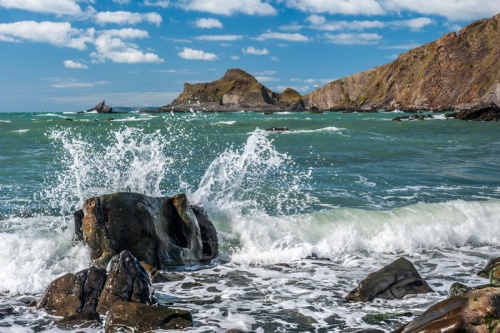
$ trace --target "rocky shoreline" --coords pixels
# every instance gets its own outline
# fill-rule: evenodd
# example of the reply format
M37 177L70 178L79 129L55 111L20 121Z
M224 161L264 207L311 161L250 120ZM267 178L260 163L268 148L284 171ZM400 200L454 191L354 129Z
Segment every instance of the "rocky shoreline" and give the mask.
M173 267L206 263L218 257L217 231L201 208L190 204L183 193L170 197L155 198L136 193L121 192L87 199L81 211L75 212L75 241L83 242L89 247L93 266L76 273L68 273L53 281L36 303L36 307L55 317L59 327L67 329L86 328L103 328L106 333L126 331L143 332L165 329L170 330L182 330L193 326L195 315L186 310L170 308L157 299L154 284L170 281L169 275L161 273ZM453 284L449 292L449 297L433 305L421 315L391 332L397 333L450 332L500 332L500 258L493 258L477 275L489 279L491 283L477 286L467 286L460 283ZM397 300L416 294L433 293L431 288L409 260L402 257L370 274L345 296L345 302L372 302L376 299ZM383 322L396 316L399 320L411 314L380 314L363 319L368 322ZM350 332L365 333L385 332L378 329L350 330ZM196 288L196 284L185 283L182 288ZM235 328L225 332L243 332Z

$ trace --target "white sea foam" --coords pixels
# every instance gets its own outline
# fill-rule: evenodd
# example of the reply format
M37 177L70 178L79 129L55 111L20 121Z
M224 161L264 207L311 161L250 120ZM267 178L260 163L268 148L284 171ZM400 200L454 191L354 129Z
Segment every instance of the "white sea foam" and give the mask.
M9 120L0 120L0 123L11 123L11 121Z
M18 133L25 133L29 131L29 129L20 129L18 130L13 130L13 132Z
M112 121L117 122L136 122L145 121L155 118L153 117L149 117L143 116L140 118L134 117L130 117L119 119L115 119Z
M213 125L232 125L236 123L236 121L219 121L212 124Z
M314 133L323 132L327 133L332 132L340 132L346 129L341 128L338 128L334 126L330 126L328 127L312 130L297 130L284 132L284 134L303 133Z

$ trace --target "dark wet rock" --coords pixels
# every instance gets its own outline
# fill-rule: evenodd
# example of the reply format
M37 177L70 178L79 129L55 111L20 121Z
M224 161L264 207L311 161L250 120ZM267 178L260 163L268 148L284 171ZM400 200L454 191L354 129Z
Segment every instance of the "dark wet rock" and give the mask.
M111 258L126 249L140 261L145 262L159 269L175 266L204 263L217 257L218 251L217 234L215 228L201 208L189 205L187 197L183 194L179 194L172 197L150 197L142 194L121 192L87 199L83 207L84 215L82 226L84 242L89 245L92 259L95 264L100 267L105 267Z
M97 328L101 327L102 323L101 319L98 313L90 311L88 312L83 312L68 316L63 318L57 322L57 326L61 329L66 330L70 330L86 328Z
M341 318L339 315L333 314L323 320L328 324L338 326L345 325L345 321L341 319Z
M113 111L112 107L106 105L104 100L103 100L94 107L90 109L87 110L87 112L97 111L99 113L112 113Z
M493 103L487 104L481 104L469 110L464 111L460 111L455 114L455 119L458 119L470 121L500 121L500 108L497 104Z
M496 265L491 269L489 279L491 284L495 286L500 286L500 265Z
M71 118L67 118L64 120L69 121L73 121L73 119Z
M483 288L485 289L476 290L469 293L457 296L451 297L440 302L431 307L421 315L406 325L392 332L394 333L422 333L426 332L459 333L465 332L470 333L475 333L500 332L500 288Z
M484 268L477 273L478 276L485 278L489 278L490 276L490 271L498 264L500 264L500 257L496 257L489 260L485 268Z
M108 314L105 329L105 333L120 332L124 329L130 329L134 332L147 332L155 330L178 330L193 326L193 322L191 312L159 306L153 306L137 303L122 302L120 301L113 304Z
M266 131L273 132L281 133L286 131L290 131L291 130L287 127L273 127L265 129Z
M449 293L449 297L458 296L469 292L473 290L473 288L471 287L469 287L461 283L457 282L456 282L451 285L448 295Z
M154 292L147 272L137 259L133 257L129 251L123 251L117 256L113 257L109 264L108 275L106 282L99 298L97 309L98 312L103 314L107 312L114 302L120 301L141 303L150 305L154 303Z
M0 320L1 320L8 316L15 315L17 313L13 307L3 307L5 308L0 308Z
M74 219L75 231L74 240L77 241L83 241L83 234L82 225L83 221L84 213L82 209L79 210L73 213Z
M407 116L399 116L401 117L396 117L392 119L394 121L398 121L407 120L411 117Z
M353 290L346 296L345 300L349 302L364 302L373 300L374 298L393 299L400 299L409 294L415 294L432 292L432 290L426 282L419 274L411 262L404 258L400 258L376 272L370 274Z
M60 316L70 316L81 312L96 311L97 303L106 278L106 274L105 270L94 267L83 270L75 274L69 273L53 281L45 291L37 305L37 309L43 309L50 314Z

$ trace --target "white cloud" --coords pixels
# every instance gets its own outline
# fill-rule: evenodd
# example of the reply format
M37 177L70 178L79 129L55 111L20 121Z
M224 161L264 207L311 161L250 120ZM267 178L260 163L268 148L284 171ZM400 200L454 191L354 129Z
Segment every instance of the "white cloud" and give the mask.
M196 40L205 41L231 41L240 40L244 37L241 35L203 35L195 37Z
M231 56L230 56L232 60L238 60L241 58L239 56L233 55Z
M217 28L221 28L223 27L222 23L218 20L213 18L203 18L199 19L194 22L194 26L198 28L206 29Z
M240 13L250 15L258 15L262 16L269 15L273 15L277 14L277 10L268 3L261 0L211 0L181 0L179 4L184 9L211 13L221 15L232 15Z
M113 2L114 2L121 5L126 5L130 3L130 0L113 0Z
M165 61L157 55L150 52L144 53L138 49L138 46L132 43L123 41L129 39L145 38L149 37L147 31L129 28L120 29L106 30L100 32L94 43L97 51L90 54L94 62L102 62L109 60L119 63L160 63Z
M164 8L168 8L170 4L170 1L166 0L159 0L155 1L145 0L144 3L145 6L154 6Z
M57 103L71 104L74 108L74 105L82 105L82 108L88 106L89 101L95 101L106 100L106 104L117 106L161 106L169 103L178 96L180 92L167 92L163 91L159 92L141 92L133 91L120 93L118 92L112 92L105 91L93 94L86 94L70 95L67 91L63 96L49 97L45 99Z
M262 82L260 83L267 82L273 82L280 81L280 79L278 78L267 76L256 76L257 81Z
M178 54L181 58L189 60L198 60L213 61L218 59L217 55L216 55L212 53L208 53L201 50L197 50L189 48L183 48L183 51L179 52Z
M375 0L297 0L287 0L286 3L288 7L297 9L304 12L314 13L342 14L347 15L379 15L384 14L384 10L380 4ZM404 2L408 0L400 0Z
M335 44L352 45L362 45L377 44L383 37L375 33L341 33L339 34L325 34L324 37L330 42Z
M306 85L302 86L278 86L276 87L276 91L283 91L288 88L291 88L301 93L304 93L310 90L311 89L309 85Z
M0 7L11 9L18 9L25 10L33 12L46 14L65 15L79 15L83 13L79 5L77 4L78 0L0 0Z
M109 84L110 82L102 80L98 81L85 82L70 78L47 78L43 80L46 80L53 83L51 83L50 87L60 89L71 88L89 88L101 85Z
M260 55L265 55L269 54L269 52L266 48L262 49L257 49L253 47L247 47L246 49L242 49L243 54Z
M423 44L413 43L409 43L407 44L396 45L390 46L385 46L382 48L387 49L406 50L408 50L413 49L422 45Z
M308 28L325 31L361 31L369 29L379 28L380 29L388 27L398 29L408 28L413 31L419 31L426 26L433 22L430 18L424 17L405 20L387 21L385 22L377 20L347 21L328 21L322 16L316 15L312 15L305 19L312 24Z
M422 18L416 18L414 19L397 21L387 22L387 26L397 28L408 28L414 31L419 31L426 26L432 24L433 21L429 18L425 17L420 17Z
M255 39L260 41L270 39L276 39L288 41L293 42L305 42L309 41L309 38L301 34L297 33L284 33L276 32L268 31L270 32L263 33L258 37Z
M87 69L88 67L88 66L80 62L76 62L72 60L65 60L64 62L63 60L64 67L68 68L77 69Z
M11 42L20 42L24 41L48 43L60 47L67 47L82 50L86 49L86 43L90 43L93 41L94 29L81 30L72 28L70 23L66 22L45 22L22 21L18 22L0 24L0 40Z
M159 14L155 13L135 13L123 11L119 11L113 12L106 11L97 13L96 18L97 23L102 24L112 23L116 24L125 25L132 25L137 24L144 21L158 26L162 23L162 18Z
M429 15L436 15L445 17L449 20L454 21L462 21L473 20L492 16L496 14L500 11L500 0L490 0L486 1L474 0L455 0L451 3L447 1L437 0L380 0L386 10L399 12L404 11L409 11Z

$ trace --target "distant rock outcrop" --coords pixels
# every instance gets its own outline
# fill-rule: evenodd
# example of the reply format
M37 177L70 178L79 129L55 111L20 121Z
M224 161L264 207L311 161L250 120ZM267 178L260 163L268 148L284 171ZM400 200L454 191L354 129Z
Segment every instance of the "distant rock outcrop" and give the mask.
M212 82L195 84L185 83L183 92L169 105L158 111L189 111L193 109L203 111L230 111L245 110L260 111L303 110L303 104L301 96L298 92L290 88L279 94L272 91L260 83L255 77L240 69L229 69L222 78Z
M458 34L454 32L446 34L436 41L424 45L402 54L394 61L382 66L334 81L304 97L305 108L317 107L321 110L333 110L355 108L360 110L381 109L400 109L409 111L418 110L442 111L459 109L468 110L484 103L492 103L500 104L500 27L500 13L492 18L477 21L463 28Z
M106 105L104 100L103 100L94 107L85 111L88 112L96 111L99 113L111 113L113 112L113 108L109 106Z

